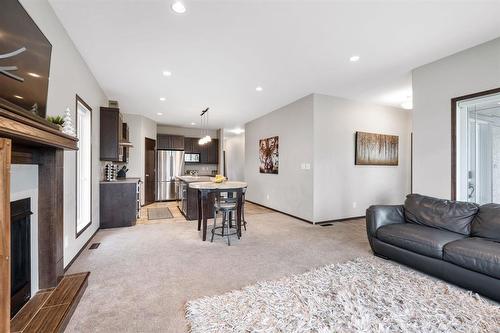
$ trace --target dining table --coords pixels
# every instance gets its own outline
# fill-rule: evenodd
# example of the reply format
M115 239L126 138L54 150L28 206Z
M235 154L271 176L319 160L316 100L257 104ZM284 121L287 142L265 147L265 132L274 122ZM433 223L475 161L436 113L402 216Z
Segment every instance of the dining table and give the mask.
M227 193L228 197L232 197L236 194L237 209L236 210L236 219L237 235L239 239L241 235L242 205L243 190L248 187L246 182L238 181L224 181L219 183L213 182L196 182L188 184L190 188L198 190L198 231L202 230L202 240L206 242L207 228L207 218L209 215L210 209L214 208L209 206L212 200L208 200L214 195L219 195L222 193Z

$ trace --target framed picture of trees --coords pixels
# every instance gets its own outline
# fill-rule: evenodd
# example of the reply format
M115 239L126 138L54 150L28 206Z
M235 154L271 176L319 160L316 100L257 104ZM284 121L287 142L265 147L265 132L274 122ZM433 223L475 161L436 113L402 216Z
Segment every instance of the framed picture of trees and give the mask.
M355 155L355 165L373 165L398 166L398 158L399 136L362 132L356 132Z
M259 167L260 173L274 174L278 174L279 166L279 137L277 136L259 140L259 158L260 162Z

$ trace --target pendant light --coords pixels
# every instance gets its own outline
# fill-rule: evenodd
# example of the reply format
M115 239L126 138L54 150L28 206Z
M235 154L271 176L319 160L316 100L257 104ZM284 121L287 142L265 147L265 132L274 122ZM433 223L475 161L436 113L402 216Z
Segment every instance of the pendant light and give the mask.
M201 127L200 129L201 133L201 137L198 142L199 142L199 145L203 145L207 143L212 141L211 137L208 134L208 112L209 108L206 108L206 109L202 111L200 115L201 121Z

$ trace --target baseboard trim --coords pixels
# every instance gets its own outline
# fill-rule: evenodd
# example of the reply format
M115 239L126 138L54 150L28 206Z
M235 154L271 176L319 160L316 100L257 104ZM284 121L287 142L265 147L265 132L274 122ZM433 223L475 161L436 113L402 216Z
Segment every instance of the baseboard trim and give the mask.
M64 267L64 274L69 269L74 262L80 255L83 251L93 239L97 233L100 229L99 227L92 235L88 240L82 247L74 257L68 264L68 265Z
M366 216L364 215L362 216L357 216L344 218L338 219L324 221L314 223L318 225L324 224L338 222L342 222L352 220L365 218Z
M313 223L315 222L302 218L296 216L276 209L257 203L250 200L245 200L245 201L264 208L283 214L307 223L315 225L328 224L326 223L340 222L358 219L363 218L365 218L365 216L360 216L350 217L338 219L324 221Z
M310 224L314 224L313 222L306 219L302 218L296 216L279 210L263 205L246 199L245 201L261 207L283 214L296 219L306 222Z

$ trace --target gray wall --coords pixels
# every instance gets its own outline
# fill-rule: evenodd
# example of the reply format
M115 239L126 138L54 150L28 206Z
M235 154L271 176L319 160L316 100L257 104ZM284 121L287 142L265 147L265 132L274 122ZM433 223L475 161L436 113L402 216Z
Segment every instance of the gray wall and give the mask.
M445 198L450 198L451 194L451 106L450 102L452 98L482 91L500 87L500 39L494 40L418 68L413 71L413 93L414 115L413 123L414 141L414 192Z
M144 116L132 114L123 114L123 121L127 123L129 127L129 140L133 145L133 147L129 149L130 154L129 159L127 177L131 177L140 178L144 183L145 171L145 138L156 140L157 132L157 124L152 120ZM144 191L141 191L141 204L144 204Z
M314 94L314 221L318 222L357 216L364 216L366 208L370 205L377 204L399 204L403 202L406 194L410 192L410 150L411 112L402 109L373 105L330 96ZM358 166L354 165L355 147L355 131L359 131L395 135L399 136L399 166Z
M226 130L224 130L223 141L223 150L225 151L227 172L227 176L229 180L240 180L240 181L245 179L245 133L237 134L233 134Z
M41 30L52 44L52 51L47 111L47 115L62 115L67 107L71 109L73 119L75 119L75 95L78 94L92 109L92 130L93 134L92 149L92 171L93 177L92 192L92 225L76 239L76 197L75 193L76 163L76 152L64 152L64 265L68 264L99 227L99 181L100 177L99 148L99 106L106 104L107 98L79 53L47 1L43 0L21 0L22 4Z
M313 95L310 95L246 124L245 129L245 178L248 183L246 199L301 218L313 220L313 174L312 169L308 170L301 169L301 164L306 163L311 164L313 159L312 141L313 137ZM279 136L279 174L259 174L259 140L273 136Z

